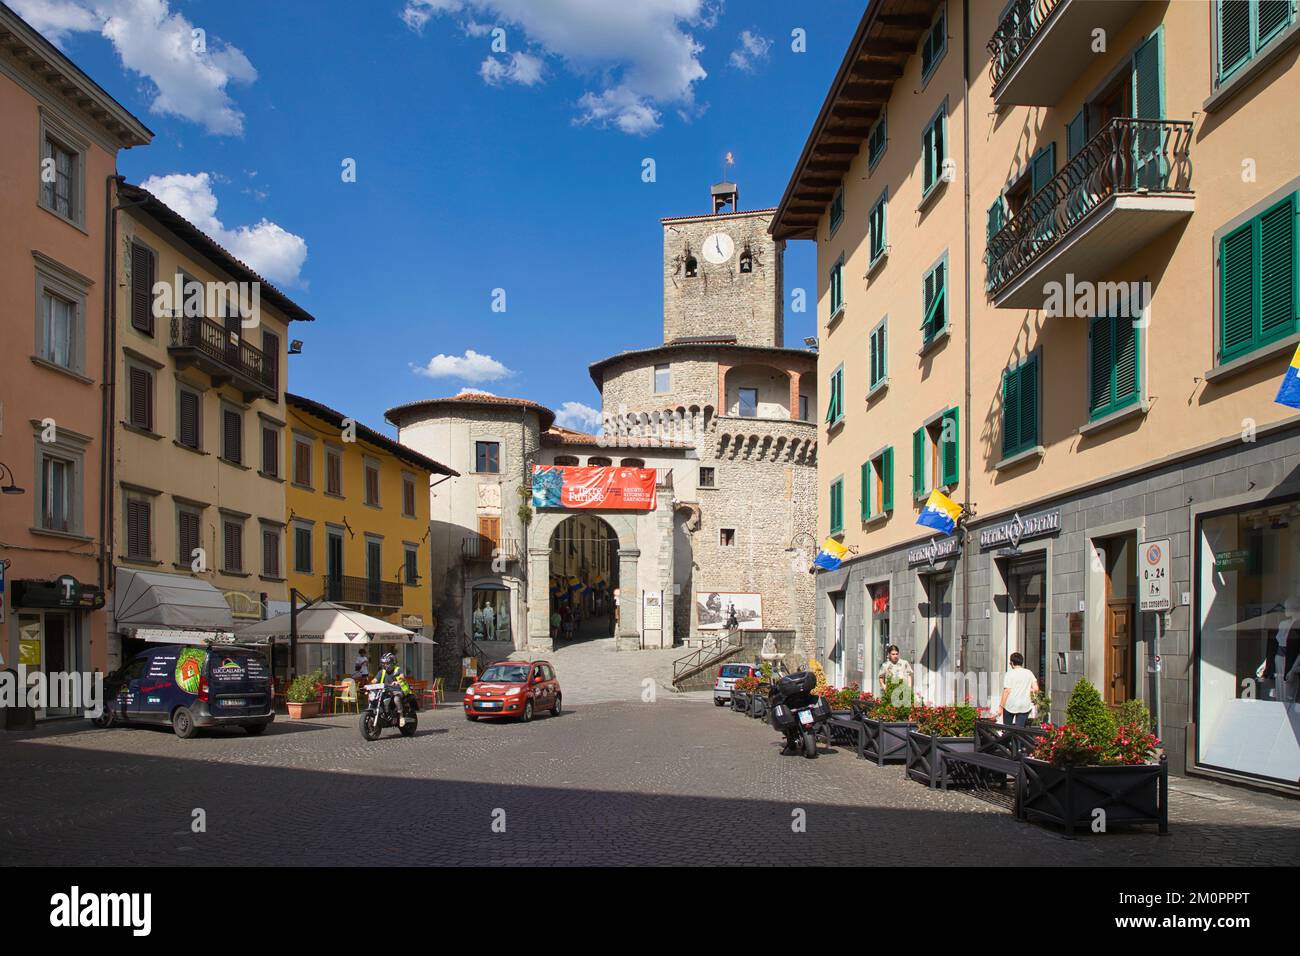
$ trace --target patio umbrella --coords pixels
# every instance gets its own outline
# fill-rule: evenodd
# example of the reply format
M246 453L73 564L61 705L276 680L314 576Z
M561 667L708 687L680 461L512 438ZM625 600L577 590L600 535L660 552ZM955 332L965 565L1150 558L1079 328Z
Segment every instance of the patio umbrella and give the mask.
M303 643L344 644L365 644L369 642L431 644L435 643L431 639L400 626L330 602L319 602L297 611L297 640ZM290 632L290 615L286 613L273 618L248 625L237 632L238 639L249 641L288 636Z

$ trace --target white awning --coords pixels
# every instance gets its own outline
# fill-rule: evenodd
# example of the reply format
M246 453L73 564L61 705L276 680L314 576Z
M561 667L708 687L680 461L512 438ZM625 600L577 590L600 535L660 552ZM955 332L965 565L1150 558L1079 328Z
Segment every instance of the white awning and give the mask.
M135 639L158 643L203 645L235 642L235 635L230 632L206 631L153 628L137 628L134 634Z
M117 630L124 632L150 629L232 633L235 627L230 607L222 593L206 581L187 575L119 568L115 568L114 613Z

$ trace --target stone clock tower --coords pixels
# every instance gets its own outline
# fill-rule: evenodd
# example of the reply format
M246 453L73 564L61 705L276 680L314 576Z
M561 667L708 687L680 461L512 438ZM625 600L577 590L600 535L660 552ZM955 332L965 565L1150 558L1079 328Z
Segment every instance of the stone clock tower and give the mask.
M774 209L738 211L738 189L735 183L722 182L711 186L712 214L661 219L664 232L664 343L696 338L733 339L738 345L783 346L783 240L774 240L768 231Z

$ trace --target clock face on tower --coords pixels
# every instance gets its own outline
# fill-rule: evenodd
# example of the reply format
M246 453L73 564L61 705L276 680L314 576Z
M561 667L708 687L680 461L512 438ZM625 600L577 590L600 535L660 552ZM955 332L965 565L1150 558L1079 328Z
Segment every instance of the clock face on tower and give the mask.
M731 237L724 233L712 233L704 240L702 254L707 261L714 264L722 264L729 260L734 251L734 243Z

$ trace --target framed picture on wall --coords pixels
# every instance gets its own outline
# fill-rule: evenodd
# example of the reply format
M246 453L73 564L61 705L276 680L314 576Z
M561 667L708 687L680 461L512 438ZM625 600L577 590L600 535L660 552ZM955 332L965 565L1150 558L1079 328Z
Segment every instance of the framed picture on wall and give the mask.
M761 594L748 592L702 592L696 594L697 625L700 630L725 629L734 611L737 626L743 630L759 630L763 628Z

